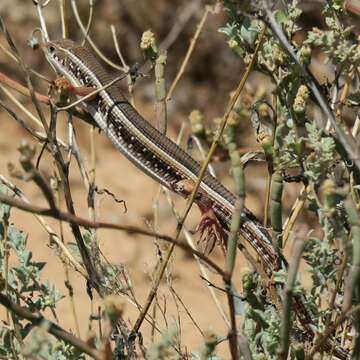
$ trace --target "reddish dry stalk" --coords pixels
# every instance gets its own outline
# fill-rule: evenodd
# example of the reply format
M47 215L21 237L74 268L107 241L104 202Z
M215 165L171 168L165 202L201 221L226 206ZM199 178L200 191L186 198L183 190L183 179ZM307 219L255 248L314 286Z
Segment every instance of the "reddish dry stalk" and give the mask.
M12 79L6 75L4 73L0 72L0 82L1 82L18 92L25 96L30 96L30 92L27 87L24 86ZM50 100L48 96L35 92L36 99L40 102L46 104L46 105L50 104Z

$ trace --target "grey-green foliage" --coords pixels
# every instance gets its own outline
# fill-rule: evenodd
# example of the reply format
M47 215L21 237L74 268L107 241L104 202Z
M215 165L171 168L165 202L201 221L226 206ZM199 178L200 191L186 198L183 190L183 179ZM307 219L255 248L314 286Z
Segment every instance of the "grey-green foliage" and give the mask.
M263 25L261 21L245 15L238 16L238 10L243 11L243 7L242 2L237 2L225 1L225 7L228 12L231 21L218 30L228 36L228 46L248 64L255 47L255 41L258 37L260 30ZM262 47L259 52L256 66L263 72L272 77L276 84L280 85L283 82L292 81L296 76L297 70L294 62L283 50L276 37L272 36L268 30L268 36L265 37ZM297 6L298 1L294 0L287 3L287 8L283 10L276 10L275 16L278 23L290 38L294 33L300 29L296 22L302 12Z
M273 306L268 306L265 310L249 308L244 321L243 333L247 337L254 360L264 359L264 354L266 359L277 359L277 347L279 342L280 328L280 321L279 314Z
M265 38L257 58L256 68L272 80L276 102L277 127L275 137L273 160L277 170L299 174L317 191L323 187L324 180L335 179L333 165L337 157L334 140L317 127L310 115L308 97L299 97L299 90L306 88L306 79L302 76L296 61L289 56L271 30L267 28ZM304 43L297 42L296 32L300 31L299 20L301 13L297 0L281 1L282 9L274 11L278 26L284 31L300 63L305 66L310 65L313 48L320 48L337 68L339 83L349 75L349 71L360 64L359 40L352 32L352 28L341 25L344 14L344 0L331 0L324 2L324 17L326 28L308 31ZM314 317L314 324L325 323L319 319L325 314L319 305L323 305L324 295L328 297L335 287L337 264L341 255L332 245L335 240L344 237L343 223L338 216L339 200L334 196L335 201L330 203L313 193L307 200L318 216L318 222L324 234L323 239L311 238L307 243L304 254L312 279L311 290L307 297L306 304ZM4 232L8 234L9 248L18 260L18 265L9 269L9 284L20 292L33 299L26 305L33 309L43 310L49 308L54 311L60 295L54 287L41 280L41 272L45 264L32 260L32 254L27 249L27 236L9 223L10 208L2 204L0 208L0 266L4 275ZM280 315L257 277L251 273L243 287L247 304L244 311L241 301L237 309L244 318L241 328L248 341L254 360L278 358ZM224 6L229 16L228 24L218 30L226 35L229 47L248 64L254 52L257 39L263 25L256 17L258 8L252 8L253 4L262 2L223 0ZM7 323L0 330L0 355L11 357L14 352L20 352L22 340L26 339L28 355L36 354L39 358L70 359L80 358L73 348L61 342L54 342L45 335L45 328L32 333L31 342L29 334L32 327L15 319L17 327L15 332ZM179 356L173 347L178 343L178 329L171 329L147 352L148 359L175 359ZM154 61L157 49L153 34L147 31L141 43L149 60ZM204 352L192 352L193 359L214 358L217 341L206 344ZM117 267L102 268L110 288L118 273ZM273 280L277 285L286 283L287 275L284 270L274 274ZM94 234L89 230L83 234L87 245L91 249ZM296 295L304 292L302 288L297 281L293 291ZM352 96L353 105L359 105L358 96ZM13 300L19 302L18 298L10 291ZM290 358L294 358L294 348L291 348ZM77 255L78 249L74 245L73 252Z
M360 63L360 48L358 42L358 40L352 32L352 26L344 27L341 20L345 13L344 10L344 1L328 1L324 8L323 12L327 29L320 29L316 28L308 32L308 36L304 43L316 47L320 47L332 61L336 65L342 65L344 72L351 66L358 66Z
M341 209L341 202L348 193L344 186L349 180L349 176L338 152L333 137L326 134L318 119L313 119L311 95L307 81L301 72L299 64L289 56L272 32L269 25L257 61L256 69L271 79L274 86L272 93L276 95L277 126L274 138L273 164L276 169L287 174L301 175L302 180L310 192L306 204L318 216L318 224L323 234L322 238L312 238L308 240L304 254L312 280L311 292L303 301L314 317L314 324L324 324L325 310L321 310L325 298L329 299L334 291L339 262L342 256L339 244L346 245L347 230L345 228L346 220ZM324 29L313 28L310 32L300 28L299 21L302 12L299 7L300 1L280 1L281 9L274 12L277 24L284 32L300 64L307 67L311 62L313 49L319 48L328 56L330 63L336 66L339 81L341 85L344 79L352 79L349 75L360 62L360 38L353 34L352 28L345 26L344 0L331 0L324 2L323 13L325 24ZM244 332L249 342L254 359L265 359L278 358L277 347L279 320L277 312L262 301L258 288L254 287L252 292L246 298L249 305L244 322ZM255 30L259 33L259 22L247 14L254 10L249 1L246 8L241 2L225 1L224 2L231 21L220 31L226 35L230 48L247 63L254 51ZM277 272L273 278L276 283L285 283L287 276L286 272ZM359 104L357 93L353 94L351 88L348 95L354 106ZM303 42L297 40L295 35L300 30L306 34ZM297 281L293 292L301 295L304 291ZM340 286L337 299L341 299L343 288ZM294 347L291 343L290 358L294 356ZM329 96L323 88L324 95Z
M294 128L289 128L287 127L283 130L288 131L284 138L280 140L280 137L278 141L279 147L279 162L282 168L295 168L300 167L303 160L303 155L302 148L303 150L304 141L303 137L298 137Z
M276 11L275 16L277 23L282 26L285 32L288 36L290 36L295 32L301 29L301 28L297 23L298 20L302 13L302 10L298 7L299 1L297 0L287 1L287 6L285 10L280 9Z
M113 264L106 262L102 261L101 256L96 257L97 265L103 276L103 285L111 292L113 289L115 284L118 285L120 284L118 277L122 269L121 265ZM92 229L83 231L83 236L84 242L90 253L98 253L99 250L96 239L96 232ZM78 247L75 242L68 242L66 245L69 250L74 257L81 263L82 261L81 255Z
M11 287L18 290L22 294L31 294L32 300L31 305L31 309L42 311L49 307L55 311L56 304L62 297L61 293L52 285L47 280L43 281L41 279L41 272L46 264L45 262L38 262L34 260L32 252L27 249L27 245L28 235L17 229L15 225L9 225L7 235L7 244L16 256L19 262L19 266L14 266L9 269L9 283Z
M204 333L204 338L203 340L204 342L201 349L198 351L193 351L191 355L192 360L220 360L220 359L215 353L216 346L220 343L224 341L228 341L226 337L220 337L216 335L213 331L209 330Z
M161 340L151 346L147 353L147 360L175 359L179 359L181 358L179 354L175 352L173 345L176 343L178 335L178 330L176 326L170 327L167 331L163 333Z
M335 264L339 261L336 250L332 249L328 242L322 241L317 238L310 238L306 244L303 257L310 266L309 272L310 272L312 276L313 286L310 291L313 296L320 297L324 295L324 291L332 288L336 280L336 274L337 268Z
M307 122L305 125L306 132L306 137L302 136L298 136L293 121L287 121L287 125L280 125L278 131L279 135L276 137L278 148L279 164L283 169L298 168L305 167L304 175L309 181L317 185L329 176L336 161L335 142L331 137L324 135L322 130L317 128L315 123ZM308 155L304 150L305 146L312 151Z
M226 26L219 29L219 32L226 34L229 38L228 43L229 47L236 53L240 56L245 57L249 49L253 47L256 39L257 39L259 31L259 21L245 18L241 25L237 22L233 22L226 24Z
M81 360L85 359L85 355L71 345L64 343L66 342L60 341L54 342L47 336L46 329L47 325L45 322L42 327L35 330L31 332L31 337L24 347L23 346L22 352L26 359L63 360Z
M333 139L328 136L324 136L322 130L317 128L316 123L306 123L305 126L307 131L308 137L308 146L313 149L313 153L305 162L306 166L305 175L308 179L308 180L313 182L314 184L318 184L320 180L324 180L332 169L332 165L333 165L336 159L335 154L335 143Z
M324 298L330 299L336 283L337 265L339 262L339 256L336 250L332 249L328 242L315 238L310 238L306 244L305 251L303 257L308 265L312 280L312 286L307 298L307 306L311 309L315 322L317 322L317 318L325 315L326 311L317 305L321 304ZM321 320L319 324L323 323Z
M57 302L63 297L56 287L46 280L42 280L42 271L46 263L37 261L33 259L33 254L28 248L28 235L10 223L10 217L11 207L0 203L0 247L1 289L4 293L5 285L5 279L8 278L8 295L12 301L27 307L30 311L39 312L49 309L55 314ZM25 343L30 348L36 346L36 333L29 339L32 327L29 323L20 319L16 316L12 314L12 321L14 327L4 322L0 328L0 355L4 356L10 359L15 358L24 350ZM73 348L42 335L42 341L48 343L35 355L47 359L79 359L78 353L76 357L69 356L74 352ZM13 196L12 192L4 186L0 186L0 192ZM7 252L11 258L11 266L7 265L6 258ZM26 304L22 300L26 298Z
M247 338L252 355L254 360L267 359L273 359L277 358L277 345L279 342L280 317L275 307L269 304L266 300L267 292L262 286L258 275L249 272L244 274L242 280L244 296L247 300L248 304L246 308L245 314L242 326L243 333Z

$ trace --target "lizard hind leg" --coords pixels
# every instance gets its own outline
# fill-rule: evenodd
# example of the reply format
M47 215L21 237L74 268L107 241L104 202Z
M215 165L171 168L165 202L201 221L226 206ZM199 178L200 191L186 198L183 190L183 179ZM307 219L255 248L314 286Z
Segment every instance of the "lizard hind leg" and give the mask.
M209 255L213 250L216 245L220 245L225 253L225 246L227 235L213 208L213 202L199 190L194 201L200 209L201 215L201 220L196 230L200 235L197 244L199 250L206 255ZM193 180L183 179L173 185L173 190L177 193L187 197L192 193L194 186Z
M201 213L201 220L199 224L197 229L200 234L199 240L197 241L198 249L206 255L208 255L211 253L216 245L220 245L225 254L225 245L227 236L212 207L211 206L204 210L202 206L199 206Z

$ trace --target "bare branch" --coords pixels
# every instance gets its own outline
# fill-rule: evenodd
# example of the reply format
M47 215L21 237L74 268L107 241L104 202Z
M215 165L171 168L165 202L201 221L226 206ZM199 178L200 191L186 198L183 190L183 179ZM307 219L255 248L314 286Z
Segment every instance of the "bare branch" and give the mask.
M100 351L90 346L85 342L79 338L74 336L56 324L48 320L41 315L32 312L26 308L19 305L10 300L10 298L0 292L0 303L21 318L30 321L33 326L41 327L43 324L47 324L46 328L47 332L51 334L57 338L66 342L72 345L83 352L91 356L97 360L104 360L104 355Z

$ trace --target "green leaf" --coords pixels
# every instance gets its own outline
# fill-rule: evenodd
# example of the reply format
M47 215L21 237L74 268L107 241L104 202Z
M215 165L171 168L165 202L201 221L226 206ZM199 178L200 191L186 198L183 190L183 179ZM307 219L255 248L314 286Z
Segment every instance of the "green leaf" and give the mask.
M281 10L277 10L274 15L275 15L276 22L281 25L281 24L285 24L288 20L288 16L285 11Z
M246 42L248 46L253 47L258 36L258 28L256 27L257 23L252 20L246 18L243 22L240 29L240 35L242 39Z

